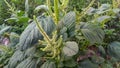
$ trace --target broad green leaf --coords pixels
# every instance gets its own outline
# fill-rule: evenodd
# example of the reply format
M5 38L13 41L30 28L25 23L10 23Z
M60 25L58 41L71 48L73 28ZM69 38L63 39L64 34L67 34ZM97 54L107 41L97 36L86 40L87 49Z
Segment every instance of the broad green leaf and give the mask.
M17 66L18 62L22 61L25 57L24 54L25 53L19 50L15 52L10 59L8 63L8 67L11 68L15 68Z
M110 11L110 6L112 5L108 4L103 4L98 8L96 13L98 14L102 14L106 13Z
M68 56L72 56L77 54L79 50L78 44L76 42L72 41L67 41L65 44L64 48L63 46L63 51L64 55Z
M120 9L119 8L116 8L112 9L115 14L116 12L116 14L120 12Z
M65 33L67 33L68 38L74 36L75 32L75 26L76 16L75 12L70 12L68 13L63 17L59 23L57 29L58 27L58 32L59 34L64 36L64 34ZM64 28L66 28L64 32L64 33L63 32ZM61 32L62 32L62 33L61 34ZM66 35L66 34L65 34L65 35Z
M43 38L42 34L39 32L39 30L34 21L32 23L28 25L21 35L20 38L19 45L21 50L24 50L30 47L38 42L38 40L42 40ZM37 18L39 22L39 23L47 34L50 35L54 29L55 27L55 25L51 17L46 17L42 16Z
M0 35L1 35L10 30L11 30L11 26L8 26L4 27L4 28L0 30Z
M0 45L0 51L7 52L9 52L9 48L4 45Z
M19 16L17 22L20 24L27 23L29 19L28 17L22 16L20 18Z
M97 22L101 23L105 21L105 22L110 21L108 20L112 18L111 17L106 15L105 16L101 16L97 18Z
M98 51L102 57L105 57L106 55L105 48L104 50L103 46L98 46Z
M56 68L55 62L50 61L46 61L40 68Z
M17 43L19 42L19 35L13 32L11 32L10 35L10 46L14 46L18 44Z
M80 28L82 33L87 40L90 41L91 44L98 43L102 43L104 38L104 34L105 35L103 30L97 25L88 23L84 23L83 26L82 24Z
M25 55L29 57L31 56L35 56L34 55L36 51L36 46L32 46L34 47L29 48L25 51Z
M113 57L119 60L117 61L120 61L120 42L111 42L113 43L109 44L107 48L108 48L108 54Z
M36 13L39 11L48 11L48 6L44 5L40 5L36 7L34 11Z
M101 63L101 68L112 68L114 67L110 64L106 63L102 64Z
M90 7L87 12L88 15L92 15L92 14L96 13L97 10L95 8L91 7Z
M63 61L61 61L56 65L60 68L63 68L64 66L64 65Z
M92 56L91 59L92 62L96 64L100 64L104 63L105 59L99 56Z
M102 4L99 8L100 11L104 11L110 8L110 4Z
M4 21L7 21L9 23L13 23L17 21L18 19L14 17L10 18L9 18Z
M79 63L79 68L99 68L99 66L98 65L93 63L88 59L84 60L83 61Z
M37 68L37 59L35 59L30 57L26 59L19 64L18 64L16 68Z
M78 64L77 63L74 59L69 59L71 60L68 60L64 62L64 66L69 67L74 67Z

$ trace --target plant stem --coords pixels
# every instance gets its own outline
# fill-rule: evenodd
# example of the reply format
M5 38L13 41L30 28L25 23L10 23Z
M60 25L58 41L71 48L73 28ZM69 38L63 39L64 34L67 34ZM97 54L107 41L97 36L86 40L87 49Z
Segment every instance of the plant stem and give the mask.
M16 14L16 13L13 7L5 0L4 1L10 9L11 12L15 14Z
M51 5L50 0L46 0L47 5L49 9L48 14L49 12L50 16L54 17L53 14L52 10L51 9Z
M54 6L55 18L57 24L59 20L59 15L58 4L58 0L54 0Z
M29 7L29 0L25 0L25 16L28 17Z
M80 13L80 17L79 20L81 20L81 18L87 13L87 9L88 11L90 7L94 4L95 0L92 0L90 4L89 3L88 7L84 8L86 9Z
M52 45L50 39L46 33L41 26L35 16L35 14L33 17L37 26L39 29L39 30L45 39L45 42L46 40L48 44L51 45Z

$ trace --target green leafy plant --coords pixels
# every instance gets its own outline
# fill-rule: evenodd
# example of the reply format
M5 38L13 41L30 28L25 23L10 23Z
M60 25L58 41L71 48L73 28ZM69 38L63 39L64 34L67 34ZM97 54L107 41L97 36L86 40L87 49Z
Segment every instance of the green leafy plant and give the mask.
M118 19L116 15L117 14L119 13L119 10L114 10L114 9L113 7L112 9L110 4L103 4L99 7L97 8L93 8L91 7L94 3L95 0L92 0L92 1L88 7L84 10L82 16L77 15L77 12L65 10L65 9L68 5L68 0L66 0L66 4L65 2L64 4L65 0L55 0L52 4L50 0L47 0L47 5L40 5L35 8L35 13L39 13L37 15L33 15L33 21L30 23L28 25L25 29L21 34L20 37L15 33L10 32L10 36L8 33L11 42L10 43L12 49L9 51L13 52L9 54L8 50L7 52L7 56L8 54L11 56L8 56L5 64L1 63L3 68L105 68L109 67L107 68L119 67L119 58L120 42L116 42L110 41L111 42L106 41L106 39L111 40L105 35L112 35L112 31L113 32L117 30L118 31L119 29L112 30L106 29L106 25L109 29L110 28L108 22L110 22L112 18L113 19ZM12 11L16 10L15 9L9 5L10 4L6 2ZM20 17L26 14L25 17L29 15L26 13L30 12L27 10L26 12L21 15ZM0 31L3 33L5 33L1 31L5 30L5 31L10 28L5 28ZM2 49L6 49L9 47L0 47ZM3 62L5 60L4 57L1 57ZM25 0L27 5L29 0ZM26 6L26 10L28 7L28 5ZM83 21L84 17L86 17L85 20L84 19ZM115 20L111 21L114 22L114 21ZM80 23L77 22L79 21Z

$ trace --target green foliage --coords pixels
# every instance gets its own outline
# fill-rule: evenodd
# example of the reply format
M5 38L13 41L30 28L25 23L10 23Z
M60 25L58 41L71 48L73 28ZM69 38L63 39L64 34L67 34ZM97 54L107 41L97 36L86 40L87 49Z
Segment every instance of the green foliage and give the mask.
M34 21L32 23L27 26L29 27L26 27L26 29L24 31L21 35L19 43L21 49L24 50L30 47L32 46L30 45L33 45L39 41L37 40L42 40L43 38L42 34L38 32L40 31L39 30ZM39 20L39 24L43 25L42 26L42 27L47 34L50 35L53 30L54 30L55 26L55 25L51 17L47 17L41 16L37 18Z
M84 61L80 63L78 68L98 68L99 66L98 65L93 63L88 59L84 60Z
M50 61L46 61L40 68L56 68L56 66L54 62Z
M82 23L84 24L81 24L80 28L82 33L87 40L91 42L90 43L94 44L95 43L102 43L103 39L104 39L104 35L105 35L102 29L98 26L94 24L86 23Z
M63 51L64 55L68 56L72 56L77 54L79 49L78 46L79 45L75 42L71 41L67 41L65 44L64 48L63 46Z
M6 18L5 20L10 26L5 26L5 29L3 25L0 28L0 36L4 38L4 37L10 40L9 44L5 46L0 46L0 66L4 68L104 68L104 67L108 68L119 67L117 63L120 61L119 50L120 50L119 33L120 24L119 23L120 11L118 8L114 8L112 5L108 4L100 4L99 6L99 2L101 2L104 0L98 1L92 0L92 2L85 0L81 0L79 3L79 0L70 0L72 1L66 0L56 0L52 1L48 0L46 5L39 5L37 4L41 4L37 2L42 2L43 4L43 0L33 0L35 1L27 0L22 1L16 0L11 0L10 2L5 0L5 2L9 8L9 9L11 13L11 17L10 18ZM71 6L73 6L75 11L69 11ZM33 20L30 22L27 21L33 17ZM23 3L24 7L20 7L23 5L18 6ZM81 8L83 8L88 5L88 7L84 9ZM20 36L17 34L19 31ZM34 12L37 15L33 15ZM116 39L115 36L119 36ZM108 38L110 37L115 37L113 38ZM112 42L114 41L119 41L117 42ZM74 4L75 5L70 5L70 4ZM35 9L36 10L32 10L30 9ZM90 3L89 5L86 3ZM4 39L1 40L4 41ZM17 27L18 29L15 28Z
M75 24L76 16L75 12L70 12L66 14L60 21L58 25L58 34L62 35L65 40L67 40L67 38L73 37L75 34Z
M112 42L108 47L108 54L112 57L113 57L119 61L120 61L120 51L119 53L120 47L120 42Z
M8 65L8 62L13 53L14 50L11 48L7 47L4 45L0 45L0 66L1 68L5 66L7 63Z
M37 64L37 59L35 59L30 57L26 59L19 64L18 64L16 68L36 68Z
M0 31L0 35L2 35L6 32L10 31L11 27L10 26L7 26L3 27Z

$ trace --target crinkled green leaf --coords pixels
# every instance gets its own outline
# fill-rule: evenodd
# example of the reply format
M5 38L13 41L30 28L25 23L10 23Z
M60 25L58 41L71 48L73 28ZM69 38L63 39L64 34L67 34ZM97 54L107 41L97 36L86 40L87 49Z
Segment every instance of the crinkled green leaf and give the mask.
M11 26L7 26L3 28L0 30L0 35L1 35L10 30L11 30Z
M40 68L56 68L55 62L50 61L46 61Z
M35 56L34 55L36 51L36 47L34 45L33 47L29 48L25 51L25 55L29 57L31 56Z
M110 4L102 4L99 8L100 11L102 11L106 10L110 8Z
M95 8L91 7L90 7L87 12L88 15L92 15L92 14L96 13L97 10Z
M104 34L105 35L103 30L97 25L88 23L84 23L83 26L82 24L80 28L82 33L87 40L90 41L91 44L98 43L102 43L104 38Z
M71 60L68 60L64 62L64 66L69 67L74 67L78 64L77 63L74 59L69 59Z
M64 35L64 33L67 33L68 37L70 37L74 36L75 32L75 26L76 16L75 12L70 12L66 14L59 23L58 26L58 33L60 33L60 35ZM63 28L67 28L66 29L63 34ZM62 33L61 34L61 32L62 32Z
M37 68L37 59L35 59L30 57L26 59L19 64L18 64L16 68Z
M114 67L110 64L106 63L102 64L101 63L101 68L112 68Z
M105 59L99 56L92 56L91 59L92 62L96 64L100 64L104 63Z
M27 26L27 27L23 32L20 37L19 45L21 50L24 50L30 47L38 42L38 40L44 39L43 38L43 37L41 33L39 32L38 28L35 23L34 20L32 23ZM46 17L42 16L37 18L39 22L39 23L47 34L50 35L54 29L55 27L55 25L51 17Z
M19 50L15 52L10 59L8 65L9 68L15 68L17 64L25 58L24 53L25 52L23 52Z
M91 62L90 60L86 59L87 60L83 60L83 61L79 63L79 68L99 68L99 66L98 65Z
M120 61L120 42L111 42L113 43L109 44L107 48L108 48L108 54L113 57L119 60L117 61Z
M77 54L79 50L78 45L76 42L72 41L67 41L65 44L64 48L63 46L63 51L64 55L68 56L72 56Z
M105 48L104 50L103 46L98 46L98 52L99 52L101 56L105 57L106 55Z
M34 11L37 13L39 11L48 11L48 6L44 5L40 5L36 7Z
M10 35L10 46L14 46L18 44L19 40L19 35L13 32L11 32Z
M105 16L101 16L97 18L97 22L102 23L100 22L106 21L110 21L108 20L112 17L106 15Z

